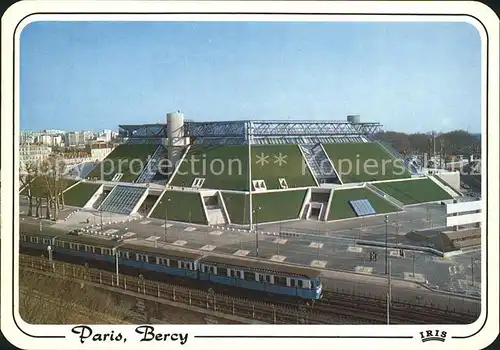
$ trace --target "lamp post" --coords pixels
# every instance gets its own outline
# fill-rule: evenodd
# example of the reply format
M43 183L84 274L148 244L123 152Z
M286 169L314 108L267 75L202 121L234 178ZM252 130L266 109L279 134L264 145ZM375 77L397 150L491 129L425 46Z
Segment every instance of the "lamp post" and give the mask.
M257 213L261 210L261 207L259 206L254 211L255 223L254 225L256 237L256 256L259 257L259 240L258 227L257 225L258 221L258 217Z
M385 215L385 254L385 274L388 274L388 215Z
M429 207L429 227L431 228L433 227L432 216L432 209L433 208Z
M49 244L47 247L48 255L49 262L52 262L52 248Z
M115 264L116 282L117 286L119 286L119 256L117 248L115 248L117 247L113 248L115 257Z
M387 303L387 323L389 326L390 322L390 312L391 296L392 298L391 291L391 273L390 275L391 265L389 261L389 265L388 282Z
M413 258L412 256L413 262L413 270L412 268L413 273L413 277L415 277L415 261L416 257L415 256L415 252L413 252Z
M477 259L475 257L471 257L471 285L474 286L474 263Z
M165 203L165 212L164 229L164 241L167 242L168 227L167 226L167 219L168 205L170 202L171 201L170 198L167 198L167 201Z

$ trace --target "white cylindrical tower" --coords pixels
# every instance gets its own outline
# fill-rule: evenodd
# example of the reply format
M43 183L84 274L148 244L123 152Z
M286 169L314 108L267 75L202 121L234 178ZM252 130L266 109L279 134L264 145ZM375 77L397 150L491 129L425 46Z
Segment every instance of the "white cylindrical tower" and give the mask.
M174 146L178 146L182 145L182 141L184 136L183 128L184 124L184 115L180 111L176 111L178 112L167 113L167 132L168 144Z
M166 145L168 153L168 159L170 160L170 164L175 168L180 158L181 148L184 144L184 114L179 111L167 113L167 143Z

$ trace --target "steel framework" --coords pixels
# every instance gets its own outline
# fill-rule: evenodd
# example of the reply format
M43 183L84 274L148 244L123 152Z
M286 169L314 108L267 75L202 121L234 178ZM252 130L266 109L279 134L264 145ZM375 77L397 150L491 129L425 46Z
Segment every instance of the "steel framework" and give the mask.
M382 124L373 122L367 123L358 123L354 124L346 121L253 121L249 122L250 130L250 135L254 137L265 136L329 136L333 135L352 136L361 136L374 134L380 130Z
M140 125L119 125L119 136L123 138L163 138L167 136L166 129L166 124L144 124Z
M228 121L226 122L191 122L185 123L185 135L194 138L196 144L240 144L293 143L317 143L319 139L323 138L340 137L365 137L370 136L380 131L382 124L375 122L354 124L347 121ZM273 142L277 139L283 140L281 142Z
M329 138L329 142L336 142L333 138L356 138L365 137L369 138L374 134L381 130L382 126L379 122L352 123L347 121L248 121L199 122L184 121L184 136L192 138L196 144L243 144L292 143L304 144L321 142L321 139ZM119 125L119 136L130 140L167 138L166 124L146 124L142 125ZM283 140L278 142L273 140Z
M246 133L246 128L247 122L243 121L225 121L221 122L185 122L185 136L190 136L198 138L198 137L202 138L215 137L217 138L244 137Z

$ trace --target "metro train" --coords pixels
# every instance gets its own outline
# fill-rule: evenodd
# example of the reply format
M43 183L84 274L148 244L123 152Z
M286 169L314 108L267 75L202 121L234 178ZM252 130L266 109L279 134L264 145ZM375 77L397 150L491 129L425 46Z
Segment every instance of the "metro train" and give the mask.
M280 265L266 262L246 260L230 257L223 257L173 249L144 246L127 242L75 234L59 234L51 232L42 232L30 233L20 232L20 249L29 249L51 254L58 258L62 256L79 258L89 262L98 262L128 267L141 271L172 275L185 278L274 294L310 300L321 299L323 293L321 279L321 271L309 268Z

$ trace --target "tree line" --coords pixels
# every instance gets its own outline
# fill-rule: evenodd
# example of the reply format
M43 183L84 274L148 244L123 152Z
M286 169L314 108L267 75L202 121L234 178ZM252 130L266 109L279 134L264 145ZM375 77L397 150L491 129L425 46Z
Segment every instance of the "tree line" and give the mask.
M43 210L45 201L45 219L51 219L58 220L59 216L59 211L65 207L65 204L63 191L67 188L68 181L63 178L65 166L62 156L56 154L52 154L47 158L37 162L31 161L24 163L23 175L20 176L21 190L21 194L27 195L28 201L28 216L33 216L42 218L44 215Z
M440 154L446 156L459 155L479 157L481 152L481 139L478 137L464 130L456 130L445 133L418 133L408 134L400 132L390 131L381 132L377 134L379 139L388 143L401 154L406 155L421 155L425 154L430 155L436 153L436 155Z

